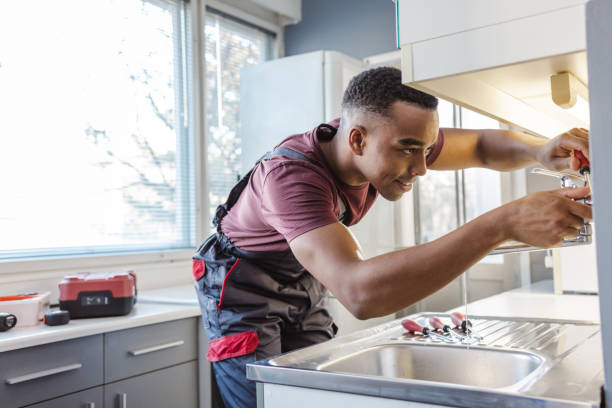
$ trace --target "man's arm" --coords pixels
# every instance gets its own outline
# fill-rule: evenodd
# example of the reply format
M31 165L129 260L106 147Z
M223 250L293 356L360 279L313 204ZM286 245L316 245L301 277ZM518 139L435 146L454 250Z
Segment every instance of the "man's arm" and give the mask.
M360 319L382 316L403 309L446 285L504 241L514 239L537 246L548 247L556 245L566 236L575 237L583 223L583 218L591 218L591 207L570 200L588 195L588 188L578 188L536 193L493 210L475 219L456 230L432 242L388 253L364 260L358 245L346 227L338 222L306 232L291 241L290 246L298 261L333 293L352 314Z
M573 129L552 139L547 139L526 134L507 130L477 130L446 128L442 130L444 134L444 145L438 157L429 168L436 170L453 170L474 167L483 167L495 170L506 171L520 168L539 163L551 170L559 170L569 168L573 170L578 170L580 163L572 154L573 150L580 150L589 158L588 137L588 131L584 129Z

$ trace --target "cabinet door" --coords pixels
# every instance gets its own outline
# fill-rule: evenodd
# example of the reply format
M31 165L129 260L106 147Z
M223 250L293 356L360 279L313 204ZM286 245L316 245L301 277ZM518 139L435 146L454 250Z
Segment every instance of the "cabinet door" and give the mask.
M133 376L193 360L197 358L197 342L196 321L195 317L178 320L108 333L104 335L104 351L105 383L116 381Z
M28 408L103 408L103 387L100 386L95 388L51 400L30 406Z
M143 407L152 408L198 408L198 373L197 360L186 363L110 384L104 385L104 394L105 408L139 408Z
M103 358L102 341L102 335L92 336L0 353L0 407L5 408L13 408L35 403L102 384L103 370L102 362Z

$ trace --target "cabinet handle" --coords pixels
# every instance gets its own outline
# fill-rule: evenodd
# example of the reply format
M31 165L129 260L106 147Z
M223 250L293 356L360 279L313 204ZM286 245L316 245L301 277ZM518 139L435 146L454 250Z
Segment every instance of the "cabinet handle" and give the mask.
M82 364L77 363L69 365L46 370L41 371L33 373L18 377L7 379L5 380L6 384L11 385L17 384L41 378L57 374L75 370L82 368Z
M81 406L84 408L95 408L95 403L93 402L88 402L90 403L85 403Z
M127 351L132 356L138 356L148 354L154 352L163 350L180 346L184 344L183 339L178 341L172 342L155 346L135 350Z
M118 402L119 404L119 408L127 408L127 393L121 393L117 395Z

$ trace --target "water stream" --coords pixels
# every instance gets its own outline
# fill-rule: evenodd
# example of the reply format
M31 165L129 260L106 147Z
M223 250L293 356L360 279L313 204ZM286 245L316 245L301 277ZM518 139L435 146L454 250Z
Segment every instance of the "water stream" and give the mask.
M466 344L466 348L469 350L470 345L473 339L472 338L471 331L469 330L469 326L467 326L467 321L469 321L468 312L468 296L469 292L468 285L468 280L467 276L468 274L468 270L461 275L461 284L463 291L463 301L465 309L464 312L464 317L466 321L466 330L464 333L465 337L462 341L462 343Z

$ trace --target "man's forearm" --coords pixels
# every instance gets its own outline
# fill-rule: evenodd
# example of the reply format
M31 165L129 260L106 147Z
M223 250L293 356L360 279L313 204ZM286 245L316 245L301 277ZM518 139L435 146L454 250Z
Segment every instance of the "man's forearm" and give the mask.
M495 170L502 171L508 171L526 167L538 163L538 148L546 144L548 140L544 138L507 130L482 130L479 135L477 145L477 154L484 167Z
M366 294L366 299L355 299L357 304L361 305L362 310L355 313L362 319L385 315L402 309L435 292L449 283L492 250L509 238L504 228L499 227L503 220L503 210L496 209L479 217L456 230L432 242L381 255L361 262L354 275L356 285L364 285L355 293Z

